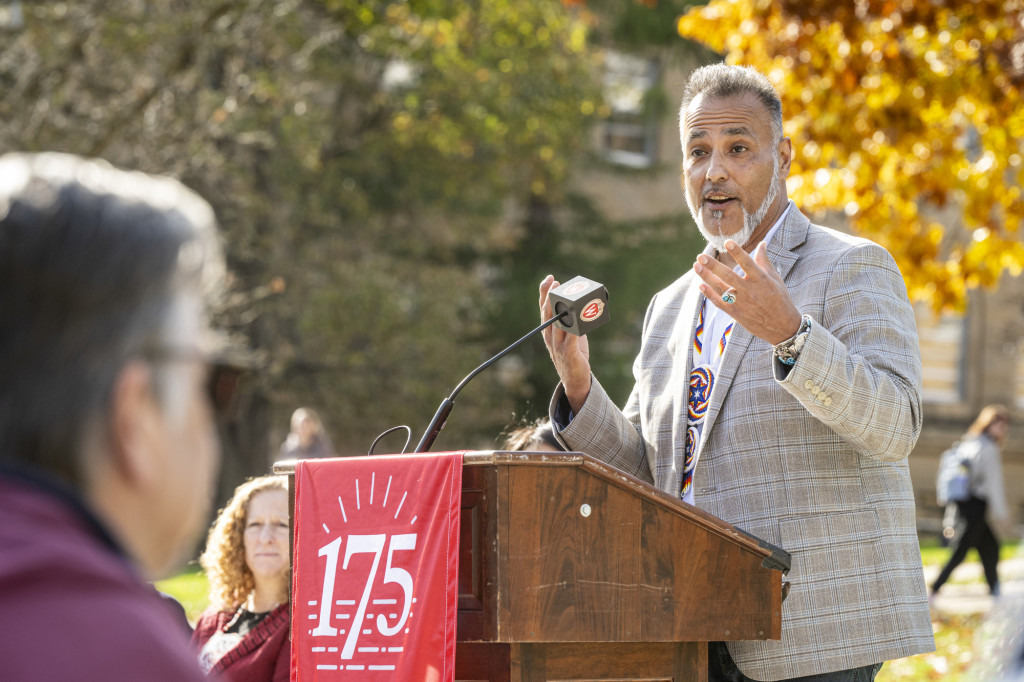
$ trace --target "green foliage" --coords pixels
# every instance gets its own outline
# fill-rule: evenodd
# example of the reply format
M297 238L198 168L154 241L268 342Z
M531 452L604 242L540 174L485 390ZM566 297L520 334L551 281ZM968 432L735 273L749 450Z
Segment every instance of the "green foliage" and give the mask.
M579 274L601 282L608 288L611 321L590 336L594 372L616 403L624 404L633 385L632 364L638 350L642 322L651 296L683 273L705 244L687 214L654 220L619 223L603 218L585 197L573 193L564 207L565 216L559 225L545 220L545 212L537 208L530 237L522 241L519 248L494 260L492 326L498 326L510 320L521 320L521 334L540 323L537 310L539 282L549 273L562 283ZM558 379L542 342L521 346L504 368L508 372L520 372L522 377L516 397L518 415L529 418L546 415L551 392ZM509 343L518 335L509 331Z
M630 224L610 223L568 187L571 167L601 162L586 155L591 125L608 112L601 98L600 54L593 40L635 40L637 47L662 45L680 3L606 3L605 8L568 7L554 0L277 0L270 2L143 3L138 0L84 0L74 3L23 3L26 24L0 45L0 147L100 155L114 164L178 176L212 202L222 225L233 291L217 313L217 322L263 354L264 364L247 379L240 415L226 430L222 498L245 476L265 471L297 405L318 409L340 454L363 454L377 435L398 423L410 426L415 444L438 404L469 371L537 325L536 284L550 272L563 279L582 273L608 285L612 299L612 322L594 336L596 371L619 403L627 398L640 325L650 296L683 272L702 245L687 215ZM538 337L467 387L434 450L492 446L514 414L543 414L556 374ZM652 112L672 112L674 96L655 88L644 105ZM377 452L397 452L405 441L397 434L380 443Z
M441 398L474 366L510 341L515 323L489 327L490 261L513 251L526 236L520 220L531 203L562 203L569 166L587 140L586 129L601 107L597 62L588 38L588 26L558 2L498 0L280 0L273 2L144 3L137 0L84 0L74 3L24 3L25 25L0 45L0 148L63 151L105 157L115 164L178 176L213 202L224 231L233 289L217 320L262 353L267 363L249 379L239 421L228 430L227 492L243 474L262 472L285 430L289 413L300 404L318 408L341 454L363 454L377 434L399 422L411 426L415 443ZM504 424L519 388L495 373L481 376L445 430L446 445L486 446ZM397 439L381 445L381 452L401 449Z
M656 46L674 45L678 46L678 35L675 30L675 19L696 3L688 0L590 0L585 4L589 10L601 18L597 20L596 35L597 39L617 46L622 49L640 50Z

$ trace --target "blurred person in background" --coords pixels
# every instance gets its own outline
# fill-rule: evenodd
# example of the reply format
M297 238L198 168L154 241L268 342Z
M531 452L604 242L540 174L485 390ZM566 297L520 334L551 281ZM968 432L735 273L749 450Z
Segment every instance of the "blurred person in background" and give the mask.
M278 452L278 460L335 457L334 447L324 428L319 416L313 409L306 407L301 407L295 410L291 418L290 431Z
M556 451L561 452L565 451L554 435L550 420L545 417L512 429L508 431L504 438L502 449L509 451Z
M1010 417L1008 410L999 404L984 407L966 432L957 449L957 455L970 471L969 495L966 499L954 500L962 528L952 541L952 554L931 586L930 600L934 601L935 596L947 581L955 568L963 561L971 548L977 549L991 594L996 597L1000 591L997 567L999 556L999 542L987 519L990 514L1004 529L1009 530L1009 521L1002 470L1001 449L1009 433Z
M206 314L207 301L222 287L224 264L211 208L203 199L173 179L120 170L98 160L50 153L0 156L0 547L0 676L5 680L137 680L177 682L202 679L180 620L148 581L168 576L186 560L208 517L220 455L208 382L218 380Z
M202 668L205 672L233 682L288 682L290 671L289 623L290 530L288 488L287 478L283 476L264 476L252 479L240 485L211 528L206 547L200 559L210 584L210 606L198 619L192 638Z

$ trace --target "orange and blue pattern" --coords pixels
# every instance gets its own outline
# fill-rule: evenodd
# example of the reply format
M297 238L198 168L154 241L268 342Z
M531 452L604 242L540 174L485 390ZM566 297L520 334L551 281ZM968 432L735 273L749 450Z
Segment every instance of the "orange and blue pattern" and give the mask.
M694 367L691 371L689 379L687 407L688 426L686 436L680 498L684 498L690 493L696 461L695 457L702 434L703 423L714 386L717 368L723 356L735 322L730 322L713 348L713 357L702 364L704 343L706 300L701 305L694 334L693 349Z

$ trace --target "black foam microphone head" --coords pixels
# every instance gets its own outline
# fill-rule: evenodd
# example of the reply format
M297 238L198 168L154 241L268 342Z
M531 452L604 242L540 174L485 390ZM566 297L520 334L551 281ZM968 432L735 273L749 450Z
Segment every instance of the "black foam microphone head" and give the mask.
M575 335L580 336L603 325L611 319L607 306L608 296L607 290L603 285L581 276L577 276L549 292L549 298L554 315L567 314L554 324L557 328Z

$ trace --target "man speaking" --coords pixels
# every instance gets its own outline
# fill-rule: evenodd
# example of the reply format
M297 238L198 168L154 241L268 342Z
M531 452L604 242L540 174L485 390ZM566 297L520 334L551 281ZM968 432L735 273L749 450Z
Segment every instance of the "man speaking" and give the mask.
M694 71L683 95L680 126L687 203L708 245L689 271L650 301L634 366L635 386L623 410L616 408L591 372L587 339L549 328L544 338L561 381L551 403L551 418L566 449L587 452L792 553L791 590L782 607L782 640L709 644L709 680L872 680L884 661L935 650L916 534L914 502L907 460L921 430L921 364L913 311L900 273L891 256L879 245L813 224L788 200L785 183L794 150L783 133L781 103L771 83L754 69L717 64ZM548 293L557 284L550 275L539 285L542 319L551 315Z

